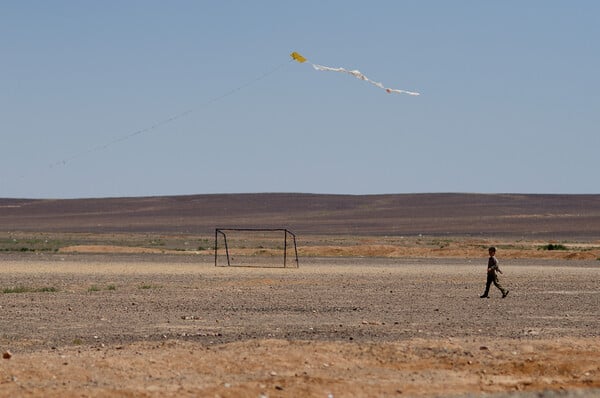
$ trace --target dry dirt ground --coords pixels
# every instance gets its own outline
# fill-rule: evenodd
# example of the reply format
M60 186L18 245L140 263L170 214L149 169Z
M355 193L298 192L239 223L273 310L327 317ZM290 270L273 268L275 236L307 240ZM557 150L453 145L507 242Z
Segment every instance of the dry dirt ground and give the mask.
M165 397L342 397L467 396L600 396L600 263L597 259L513 259L499 255L504 273L501 280L511 293L505 300L494 287L490 299L479 299L485 283L485 250L460 257L301 257L299 269L215 267L211 255L136 253L103 253L0 253L0 349L6 358L0 360L0 396L91 397L120 396Z

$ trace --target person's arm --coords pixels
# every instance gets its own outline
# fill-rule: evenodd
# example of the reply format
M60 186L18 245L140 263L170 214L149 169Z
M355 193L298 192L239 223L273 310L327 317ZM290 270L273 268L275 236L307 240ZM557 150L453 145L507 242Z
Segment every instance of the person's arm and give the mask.
M488 262L488 272L497 271L501 272L498 266L498 262L496 258L491 256Z

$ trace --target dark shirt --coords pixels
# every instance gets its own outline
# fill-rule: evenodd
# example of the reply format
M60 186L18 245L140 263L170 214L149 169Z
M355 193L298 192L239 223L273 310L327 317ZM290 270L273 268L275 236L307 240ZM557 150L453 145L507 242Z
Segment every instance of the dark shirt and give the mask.
M495 256L490 256L488 262L488 273L493 274L497 273L495 272L498 271L499 271L498 261Z

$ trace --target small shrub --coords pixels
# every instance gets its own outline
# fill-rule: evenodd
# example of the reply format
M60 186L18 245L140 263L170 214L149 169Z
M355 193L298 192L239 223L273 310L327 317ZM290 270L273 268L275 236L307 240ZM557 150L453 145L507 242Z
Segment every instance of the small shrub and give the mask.
M568 250L566 246L561 244L553 244L551 243L540 247L539 249L544 250L550 250L548 251L555 250Z
M210 240L206 239L200 239L200 243L198 247L198 251L202 251L209 250L212 246L212 244Z
M16 286L18 287L6 288L1 291L6 294L11 293L31 293L52 292L56 292L59 290L54 287L50 287L32 288L24 286Z
M41 287L43 288L36 289L33 291L40 292L57 292L57 289L54 287Z
M93 285L89 288L88 289L89 292L96 292L104 290L112 291L116 290L116 285L110 284L112 285L107 285L106 288L103 288L97 285Z
M24 293L29 292L32 290L23 286L17 286L19 287L7 288L3 289L3 293L7 294L10 293Z
M146 290L151 289L156 289L160 287L160 286L148 284L143 284L138 288Z

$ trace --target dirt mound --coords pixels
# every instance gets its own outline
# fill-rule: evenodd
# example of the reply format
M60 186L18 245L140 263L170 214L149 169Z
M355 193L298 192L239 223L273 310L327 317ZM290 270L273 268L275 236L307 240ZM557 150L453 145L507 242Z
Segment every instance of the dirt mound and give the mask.
M124 246L108 245L76 245L70 246L63 247L58 250L59 253L91 253L136 254L175 254L182 253L182 251L164 249L141 247Z
M600 388L598 356L600 345L597 339L566 339L523 342L508 340L465 340L461 339L415 340L392 343L313 342L309 341L255 340L213 346L174 340L162 342L99 347L98 349L72 348L14 355L11 359L0 362L0 368L4 376L0 396L18 396L26 391L29 395L51 397L80 397L82 391L91 396L145 396L178 397L213 396L248 397L272 396L283 397L311 397L344 396L365 397L404 396L419 397L502 392L587 389Z
M303 246L298 247L298 256L323 257L358 257L362 258L373 257L396 258L480 258L485 255L484 245L467 241L456 240L451 246L440 248L427 245L408 244L410 245L372 244L317 245ZM182 250L136 246L99 245L75 245L58 248L58 253L72 253L139 254L193 254L214 255L214 249L206 249L201 252L192 250ZM532 246L522 249L501 249L501 258L506 259L554 259L577 260L594 260L600 258L600 249L587 249L583 250L576 248L569 250L540 250ZM280 256L282 251L249 248L230 249L230 254L253 256Z

